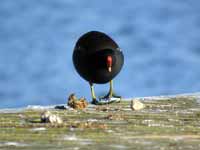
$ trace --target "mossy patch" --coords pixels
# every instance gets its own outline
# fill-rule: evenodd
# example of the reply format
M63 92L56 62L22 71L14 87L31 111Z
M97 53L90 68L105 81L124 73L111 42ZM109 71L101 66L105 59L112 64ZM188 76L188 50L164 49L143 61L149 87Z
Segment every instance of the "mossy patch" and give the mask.
M13 113L7 112L0 113L0 149L26 149L30 150L35 149L97 149L136 149L140 150L161 149L165 150L188 149L200 149L199 141L200 139L200 107L195 97L186 96L184 97L177 97L162 99L144 99L140 100L147 106L143 110L137 111L132 111L130 107L130 101L123 101L120 103L114 103L109 105L97 106L89 105L85 110L77 110L65 109L61 110L53 109L48 109L53 113L63 118L63 124L41 123L40 116L42 110L25 109L20 112Z

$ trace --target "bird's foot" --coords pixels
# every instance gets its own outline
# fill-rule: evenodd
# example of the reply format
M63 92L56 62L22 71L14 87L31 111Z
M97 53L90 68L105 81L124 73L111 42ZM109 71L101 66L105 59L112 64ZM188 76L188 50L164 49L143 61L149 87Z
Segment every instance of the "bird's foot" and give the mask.
M97 105L98 103L97 99L95 98L93 98L91 104Z
M106 98L99 98L99 100L95 100L95 102L93 99L91 103L95 105L103 105L112 103L116 102L117 103L121 101L121 98L118 98L113 97L109 98L108 99Z
M119 103L121 100L121 98L111 97L107 98L101 98L99 99L99 103L103 104L101 105L106 104L115 103Z
M112 98L110 93L107 94L107 95L101 97L100 96L98 101L96 98L93 98L91 103L95 105L103 105L113 103L117 103L121 101L121 96L120 96L113 94L112 93Z
M111 94L110 91L107 95L99 97L101 98L99 99L106 99L113 98L117 98L121 99L121 96L119 96L114 93Z
M120 102L121 100L121 96L115 95L113 92L112 96L109 92L108 94L102 97L99 97L99 101L97 101L101 104L107 104L116 102Z

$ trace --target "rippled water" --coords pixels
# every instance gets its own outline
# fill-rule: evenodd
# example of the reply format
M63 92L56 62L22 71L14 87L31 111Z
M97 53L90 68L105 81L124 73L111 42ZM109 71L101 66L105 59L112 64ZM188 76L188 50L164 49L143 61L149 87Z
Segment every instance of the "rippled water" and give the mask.
M68 95L73 92L80 96L90 97L89 85L77 74L73 66L71 57L76 40L84 33L91 30L97 30L105 32L115 39L123 51L125 56L125 63L123 69L116 78L114 84L116 91L124 97L143 96L183 93L188 92L197 92L200 88L200 41L200 2L191 0L186 1L176 0L168 0L164 1L158 0L146 0L126 1L122 0L114 1L95 1L87 0L83 1L73 0L42 0L38 1L32 0L2 0L0 6L0 107L16 107L34 104L44 105L49 104L64 103ZM97 95L100 95L108 90L108 85L98 85L96 89Z

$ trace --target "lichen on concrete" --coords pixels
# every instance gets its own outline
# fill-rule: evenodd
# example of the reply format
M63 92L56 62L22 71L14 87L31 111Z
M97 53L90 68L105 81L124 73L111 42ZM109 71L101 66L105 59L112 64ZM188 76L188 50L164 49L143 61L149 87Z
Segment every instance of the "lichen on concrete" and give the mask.
M39 109L22 109L19 111L0 111L0 149L24 149L28 150L39 149L115 149L125 149L148 150L154 149L159 150L196 149L200 149L200 106L195 96L174 96L176 97L154 98L139 98L140 101L145 104L145 108L138 111L132 111L130 107L131 102L123 100L121 103L115 103L108 105L98 106L90 105L83 110L79 110L65 109L61 110L50 108L46 109L57 115L63 119L63 123L59 124L45 123L40 121L40 115L45 110Z

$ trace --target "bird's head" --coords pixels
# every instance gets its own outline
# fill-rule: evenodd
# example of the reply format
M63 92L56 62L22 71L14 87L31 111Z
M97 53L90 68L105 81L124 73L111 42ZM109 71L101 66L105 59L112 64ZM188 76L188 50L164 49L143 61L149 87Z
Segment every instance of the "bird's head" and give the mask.
M107 68L110 73L112 70L112 65L113 59L112 61L112 56L108 55L107 58L106 62L107 60L106 64L107 62Z

